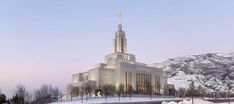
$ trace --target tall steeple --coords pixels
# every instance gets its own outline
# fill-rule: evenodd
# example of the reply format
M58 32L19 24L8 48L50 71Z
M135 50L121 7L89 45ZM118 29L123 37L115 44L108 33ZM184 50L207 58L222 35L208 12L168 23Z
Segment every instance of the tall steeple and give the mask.
M122 15L121 10L118 15L118 29L115 33L114 46L114 52L118 52L125 53L127 52L127 40L125 36L125 33L122 29Z
M122 30L122 12L120 11L118 15L118 30Z

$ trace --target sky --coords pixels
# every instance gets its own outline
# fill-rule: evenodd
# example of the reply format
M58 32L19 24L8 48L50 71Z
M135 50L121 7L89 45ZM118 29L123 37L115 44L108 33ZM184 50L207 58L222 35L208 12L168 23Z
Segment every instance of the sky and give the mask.
M38 88L43 84L51 84L65 90L66 85L71 82L71 75L79 72L83 72L93 67L97 64L104 61L104 56L113 52L113 44L114 33L117 29L118 19L118 12L122 10L123 16L122 22L128 43L128 52L136 55L137 61L149 64L160 62L169 58L214 52L234 52L234 1L232 0L137 0L59 0L0 0L0 89L9 96L14 93L15 87L19 83L25 85L27 89L32 90Z

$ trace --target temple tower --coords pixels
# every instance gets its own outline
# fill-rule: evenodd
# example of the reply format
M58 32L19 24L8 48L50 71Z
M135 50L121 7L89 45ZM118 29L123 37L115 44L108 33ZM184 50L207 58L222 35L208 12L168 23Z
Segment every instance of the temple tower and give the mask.
M128 53L127 52L127 40L125 36L125 33L122 29L122 22L121 24L122 18L122 14L120 11L119 16L118 29L115 33L114 46L114 52Z

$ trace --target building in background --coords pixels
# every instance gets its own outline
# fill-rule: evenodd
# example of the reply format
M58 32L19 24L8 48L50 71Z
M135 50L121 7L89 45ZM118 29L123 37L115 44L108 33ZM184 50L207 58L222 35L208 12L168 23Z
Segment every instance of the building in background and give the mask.
M107 85L109 84L113 85L118 89L119 85L123 85L124 87L124 91L128 91L128 86L131 85L134 91L142 93L146 93L147 89L150 85L153 89L154 94L168 94L167 84L167 80L164 75L164 71L161 69L149 66L147 64L136 62L136 60L135 55L127 52L127 41L125 33L122 28L121 17L121 13L119 17L118 29L115 33L113 43L113 52L105 57L105 63L102 63L98 64L93 68L88 71L87 72L74 74L72 77L72 81L71 85L74 86L81 86L85 84L88 84L92 86L97 88L101 88L103 85Z

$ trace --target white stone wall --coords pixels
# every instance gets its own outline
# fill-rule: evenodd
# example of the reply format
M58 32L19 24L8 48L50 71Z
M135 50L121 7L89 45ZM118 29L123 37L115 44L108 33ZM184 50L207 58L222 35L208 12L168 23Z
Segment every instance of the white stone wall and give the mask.
M89 80L94 81L96 81L96 86L100 85L99 84L99 68L95 68L89 71L88 72L88 76Z
M102 69L100 69L99 72L99 87L101 87L103 85L110 84L114 85L115 83L115 70L114 69L104 68Z

